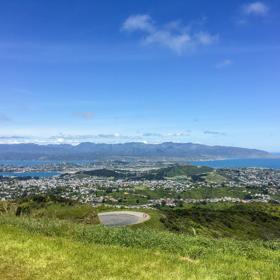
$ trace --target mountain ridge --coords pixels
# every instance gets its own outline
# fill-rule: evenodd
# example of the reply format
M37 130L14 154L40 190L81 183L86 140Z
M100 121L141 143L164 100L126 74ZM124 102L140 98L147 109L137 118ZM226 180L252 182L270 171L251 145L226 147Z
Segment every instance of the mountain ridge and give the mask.
M268 152L262 150L218 145L212 146L193 143L183 143L165 142L158 144L148 144L140 142L133 142L114 144L84 142L77 145L65 144L53 144L43 145L31 143L17 144L0 144L0 160L38 160L42 159L49 160L90 160L98 158L118 158L122 157L143 158L164 158L169 159L174 158L195 160L218 159L251 158L261 158L271 156Z

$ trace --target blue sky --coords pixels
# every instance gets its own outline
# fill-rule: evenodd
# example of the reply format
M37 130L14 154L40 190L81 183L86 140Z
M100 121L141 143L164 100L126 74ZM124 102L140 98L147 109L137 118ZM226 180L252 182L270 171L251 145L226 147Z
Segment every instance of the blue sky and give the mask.
M280 151L280 109L280 2L276 0L258 1L210 1L156 0L123 1L106 0L100 1L10 0L0 2L0 143L32 142L45 143L77 143L85 141L114 143L119 142L142 141L156 143L166 141L199 143L259 148L271 151Z

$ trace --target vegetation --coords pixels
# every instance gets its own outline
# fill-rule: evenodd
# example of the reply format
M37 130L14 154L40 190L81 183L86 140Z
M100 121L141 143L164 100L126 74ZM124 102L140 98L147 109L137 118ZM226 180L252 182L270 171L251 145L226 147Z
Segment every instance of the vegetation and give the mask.
M273 205L266 207L258 207L261 205L256 203L250 205L244 204L230 204L206 205L192 205L187 208L171 210L169 209L164 211L165 215L161 220L169 230L177 232L217 238L220 237L228 237L238 239L262 239L264 240L279 239L280 235L280 209L279 205Z
M192 176L205 174L212 171L214 169L204 166L198 167L200 166L185 165L181 165L177 164L169 167L153 170L146 172L142 177L148 180L159 180L163 179L167 177L186 176Z
M227 203L192 205L177 209L163 208L156 210L144 210L152 217L148 222L128 227L108 228L98 224L97 213L101 211L109 211L113 209L103 207L97 208L51 197L34 197L11 203L4 202L0 203L0 274L3 279L136 279L280 279L280 249L279 234L280 206L271 204L231 204ZM97 217L91 220L87 217Z
M154 199L166 198L185 199L198 199L217 198L228 197L244 199L250 194L251 195L258 192L258 189L248 189L244 187L233 188L228 186L216 187L205 187L197 186L193 188L190 188L180 192L177 192L171 189L159 188L152 190L144 185L141 185L134 187L130 190L122 191L118 190L113 192L109 189L99 190L97 194L100 196L104 195L108 195L108 191L110 191L110 196L117 200L119 205L124 205L128 206L131 205L144 204L149 203L149 200Z
M52 220L44 218L36 219L27 217L3 216L0 219L1 248L0 255L0 272L3 279L139 279L278 279L280 275L279 269L280 257L280 246L278 242L250 241L236 241L228 239L217 240L200 237L193 237L145 229L115 228L108 228L81 224L63 220Z
M168 177L183 176L181 175L187 176L204 175L214 170L213 169L205 166L201 166L183 165L176 164L168 167L151 170L137 174L134 172L123 171L119 170L115 170L105 169L106 168L96 170L84 171L79 172L79 174L84 175L90 176L105 177L112 177L116 179L127 179L138 180L142 179L151 180L160 180Z
M0 212L13 213L17 216L27 216L37 218L45 217L44 218L56 219L69 220L75 222L79 222L91 224L98 224L99 222L95 209L91 205L77 203L72 201L60 198L53 196L33 196L35 197L21 199L16 203L5 203L0 204Z
M116 179L127 178L129 175L130 177L133 175L126 172L117 170L113 170L102 168L104 169L91 170L78 172L81 174L90 176L105 177L112 177Z
M142 224L131 226L132 228L149 229L181 233L187 235L211 238L231 238L241 240L253 240L257 239L266 240L274 240L280 238L280 204L250 203L246 204L236 203L218 203L206 204L202 203L200 204L189 204L182 207L171 208L162 206L157 209L139 209L151 215L151 219L147 222ZM99 224L98 213L106 211L112 211L116 208L105 206L95 208L89 205L75 202L51 196L35 196L35 197L23 199L17 202L11 203L4 202L0 203L0 214L38 219L59 220L70 221L75 223L96 225Z

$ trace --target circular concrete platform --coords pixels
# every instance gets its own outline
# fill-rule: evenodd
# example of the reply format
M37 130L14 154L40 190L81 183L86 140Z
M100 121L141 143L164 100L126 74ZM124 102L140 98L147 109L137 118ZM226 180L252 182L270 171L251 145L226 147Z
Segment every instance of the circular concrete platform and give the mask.
M137 224L142 223L150 219L150 216L147 214L142 212L126 211L115 211L111 212L107 212L99 213L98 216L101 224L108 226L123 226Z

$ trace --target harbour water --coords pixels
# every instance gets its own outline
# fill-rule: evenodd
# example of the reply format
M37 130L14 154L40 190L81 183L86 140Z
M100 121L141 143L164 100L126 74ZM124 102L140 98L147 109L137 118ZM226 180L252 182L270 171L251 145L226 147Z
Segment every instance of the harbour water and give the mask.
M262 159L236 159L218 160L200 161L188 162L188 163L199 166L208 166L214 168L259 168L280 169L280 158L268 158ZM81 164L90 163L87 161L30 161L8 160L0 160L0 166L5 166L24 167L22 168L29 167L40 166L52 164L70 163ZM59 172L50 170L45 171L41 171L31 170L33 171L17 172L0 172L0 176L7 177L38 177L42 178L56 176L60 174Z
M260 159L235 159L219 160L199 161L191 162L191 164L199 166L206 166L214 168L263 168L276 169L280 169L280 158L261 158L263 159L258 158Z
M0 176L7 177L37 177L42 178L56 176L60 174L60 173L61 172L53 171L57 169L52 170L52 165L54 167L61 164L74 164L79 165L88 164L92 162L93 161L88 161L74 160L68 161L50 160L46 161L34 160L0 160L0 168L2 167L6 167L8 166L14 169L19 169L16 172L12 171L7 172L4 170L0 171ZM46 166L48 166L49 167L45 170L44 170ZM23 170L21 172L17 172L19 170ZM31 168L33 170L27 170Z
M19 167L29 167L41 165L56 164L70 163L73 164L81 164L93 162L94 161L80 160L71 160L67 161L59 160L45 160L47 161L39 160L0 160L0 165Z
M0 172L0 176L7 177L37 177L42 178L55 176L60 174L57 172L52 171L48 171L46 172Z

